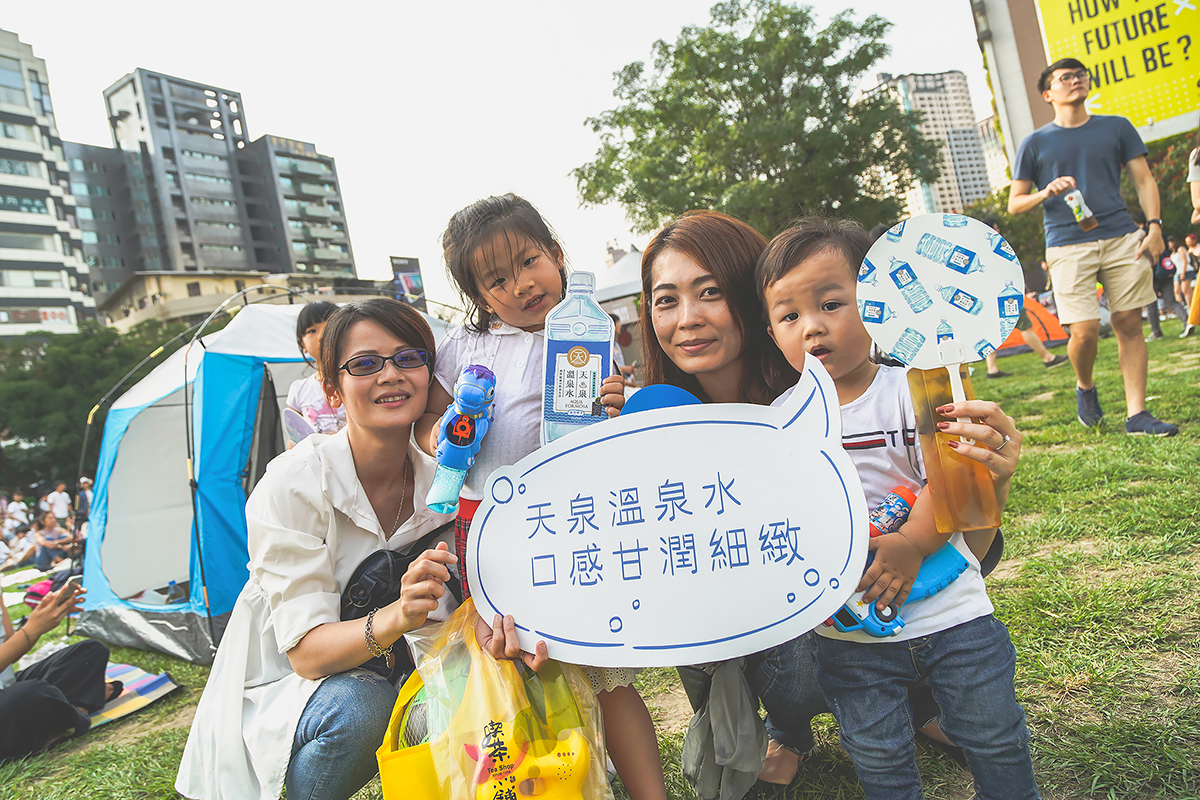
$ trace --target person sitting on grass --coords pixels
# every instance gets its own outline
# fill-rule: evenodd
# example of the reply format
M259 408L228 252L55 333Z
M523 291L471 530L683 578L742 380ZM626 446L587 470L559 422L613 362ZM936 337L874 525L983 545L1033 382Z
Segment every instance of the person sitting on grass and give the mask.
M904 609L905 627L888 639L818 625L815 641L817 681L839 725L841 742L852 759L868 800L909 800L922 797L921 780L914 757L914 722L908 705L909 687L924 680L941 709L937 717L941 732L964 751L980 798L1038 798L1025 716L1014 695L1015 652L1004 625L993 617L976 552L987 552L996 530L974 534L970 545L960 532L949 539L969 564L966 570L942 592ZM904 370L871 362L872 341L857 311L857 271L871 243L858 223L807 217L774 238L757 261L756 283L768 320L768 331L790 364L799 371L808 357L819 360L833 379L841 409L844 437L861 431L916 430L915 414ZM936 426L941 433L974 439L974 446L951 438L948 445L965 457L985 464L992 473L999 507L1003 510L1020 454L1022 435L996 404L975 400L943 405L936 410L947 419ZM902 437L881 449L849 450L871 509L899 484L924 497L925 476L918 441ZM877 567L882 557L893 571L915 575L923 558L938 549L947 538L923 528L916 509L900 531L871 539ZM781 406L793 392L789 389L772 404Z
M341 596L362 561L381 548L405 553L434 535L454 516L435 513L424 504L437 464L413 442L412 427L425 411L434 364L434 335L418 311L394 299L378 298L342 307L329 320L320 350L323 390L332 406L346 410L347 424L337 434L313 434L272 461L246 503L249 578L233 608L185 747L175 787L185 797L209 800L277 800L285 785L289 799L344 800L359 791L378 771L375 750L383 740L398 688L366 662L404 646L401 636L425 622L428 614L442 620L455 607L445 585L455 558L446 548L453 534L448 529L437 548L421 551L403 576L399 599L372 611L365 619L341 620Z
M73 644L18 672L13 667L21 657L33 650L41 636L55 629L67 615L80 610L85 590L77 583L69 582L57 591L48 593L26 618L21 628L15 628L6 608L0 603L4 635L0 642L0 762L24 757L42 752L60 740L81 736L90 729L90 713L102 709L107 702L120 694L123 688L120 681L104 682L109 653L101 642L87 640Z
M72 534L68 531L59 527L57 518L53 511L46 511L35 523L34 536L38 549L35 564L41 571L46 571L71 555L71 550L74 540Z

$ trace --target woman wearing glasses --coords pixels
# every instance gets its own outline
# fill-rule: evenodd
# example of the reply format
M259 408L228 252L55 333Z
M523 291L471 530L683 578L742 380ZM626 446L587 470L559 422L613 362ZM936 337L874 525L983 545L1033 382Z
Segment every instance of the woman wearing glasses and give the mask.
M444 542L423 553L404 575L400 599L363 619L340 621L340 597L351 575L368 554L380 549L404 550L454 516L432 513L423 502L437 465L412 442L412 426L425 410L434 362L434 340L428 325L413 308L381 297L339 309L323 332L320 370L329 404L346 412L347 426L334 435L313 435L273 461L246 504L250 577L231 615L191 731L175 787L188 798L278 798L285 783L288 798L349 798L376 774L375 751L384 736L397 688L362 664L392 647L403 648L402 635L430 618L444 618L455 603L444 585L455 558Z

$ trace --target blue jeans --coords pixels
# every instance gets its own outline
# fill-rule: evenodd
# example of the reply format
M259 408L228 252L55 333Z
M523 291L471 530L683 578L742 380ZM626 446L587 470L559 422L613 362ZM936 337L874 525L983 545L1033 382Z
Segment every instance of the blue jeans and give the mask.
M398 691L384 678L369 670L357 668L326 678L309 700L297 726L285 779L288 800L348 800L379 772L375 753L384 738Z
M1023 710L1017 703L1014 690L1015 651L1004 626L990 614L931 635L905 641L862 644L817 636L817 678L839 726L842 744L851 757L868 800L918 800L923 796L920 776L915 762L912 719L906 704L906 686L924 678L940 706L939 725L950 740L963 748L973 775L977 796L987 800L1039 798L1029 748L1029 735Z
M790 641L748 657L746 665L747 680L767 712L765 726L770 738L801 755L814 747L811 721L815 715L830 711L816 679L814 667L816 634L809 632Z

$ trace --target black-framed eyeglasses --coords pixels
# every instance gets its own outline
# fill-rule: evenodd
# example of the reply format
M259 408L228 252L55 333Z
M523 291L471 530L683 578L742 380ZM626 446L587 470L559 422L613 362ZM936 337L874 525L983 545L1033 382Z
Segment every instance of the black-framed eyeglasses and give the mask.
M1075 71L1064 73L1055 78L1052 84L1065 84L1077 81L1083 82L1090 81L1090 75L1088 71L1084 70Z
M344 370L350 375L359 377L373 375L383 370L386 363L390 361L399 369L404 370L416 369L428 365L430 358L430 352L420 349L409 349L400 351L389 357L378 355L364 355L353 357L338 369Z

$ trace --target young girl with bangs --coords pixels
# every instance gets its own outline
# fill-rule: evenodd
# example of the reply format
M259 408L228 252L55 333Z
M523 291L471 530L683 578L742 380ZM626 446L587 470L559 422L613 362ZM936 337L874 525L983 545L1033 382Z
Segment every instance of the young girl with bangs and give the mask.
M513 464L539 447L544 375L543 330L547 314L562 300L566 289L565 253L552 230L528 201L512 194L484 198L454 214L441 238L448 272L470 311L469 321L449 333L440 345L434 383L430 387L428 411L418 429L418 439L430 454L437 449L437 422L451 401L455 382L464 367L476 363L492 369L497 379L492 423L461 492L456 530L456 544L464 591L468 593L465 556L472 515L482 499L486 479L497 467ZM631 798L641 800L667 798L656 735L646 705L633 685L637 670L585 668L602 708L608 752ZM513 619L496 616L491 625L480 618L476 625L478 641L497 658L519 656L535 668L546 659L544 643L539 643L536 654L520 653L519 647L505 646L516 636ZM613 417L624 404L623 381L615 374L602 383L601 400Z

